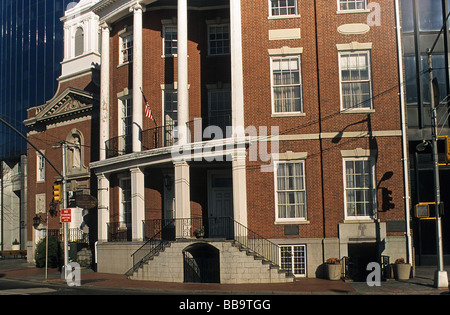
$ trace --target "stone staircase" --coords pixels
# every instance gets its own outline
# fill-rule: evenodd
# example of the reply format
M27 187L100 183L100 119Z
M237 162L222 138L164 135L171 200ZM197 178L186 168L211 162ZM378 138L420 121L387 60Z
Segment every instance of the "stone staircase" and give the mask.
M227 284L256 283L279 283L294 282L294 276L270 262L263 257L253 252L249 249L234 241L220 240L210 239L200 240L190 239L169 242L157 253L150 258L129 274L129 279L140 280L170 282L175 282L180 283L184 282L185 265L184 261L184 252L187 247L196 244L207 244L218 250L219 255L220 283Z

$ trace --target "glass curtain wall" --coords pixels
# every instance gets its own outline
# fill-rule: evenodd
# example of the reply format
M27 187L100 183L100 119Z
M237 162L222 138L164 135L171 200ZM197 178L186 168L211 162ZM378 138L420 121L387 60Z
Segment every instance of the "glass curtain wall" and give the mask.
M42 104L52 98L57 89L57 79L61 73L61 67L60 63L63 59L63 25L60 20L68 6L73 6L79 0L0 0L0 116L7 121L25 135L26 129L22 122L26 117L28 108ZM0 124L0 160L16 157L26 153L26 143L4 124Z

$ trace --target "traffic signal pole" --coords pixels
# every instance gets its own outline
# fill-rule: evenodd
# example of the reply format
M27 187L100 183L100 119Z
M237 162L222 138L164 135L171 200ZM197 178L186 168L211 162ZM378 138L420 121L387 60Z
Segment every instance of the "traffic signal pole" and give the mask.
M63 209L67 209L68 204L67 199L67 183L66 160L66 152L67 144L63 141L60 146L55 146L52 148L62 148L62 163L63 167L62 174L62 193L63 205ZM64 251L64 265L63 267L64 279L67 280L68 252L68 222L63 222L63 229Z
M434 285L438 288L448 288L448 277L447 273L444 269L443 253L442 234L441 216L440 209L441 204L440 187L438 154L437 141L438 134L437 121L437 110L434 98L433 76L432 59L432 48L428 52L429 85L432 121L432 144L433 156L434 184L436 208L436 235L437 257L437 269L434 276Z

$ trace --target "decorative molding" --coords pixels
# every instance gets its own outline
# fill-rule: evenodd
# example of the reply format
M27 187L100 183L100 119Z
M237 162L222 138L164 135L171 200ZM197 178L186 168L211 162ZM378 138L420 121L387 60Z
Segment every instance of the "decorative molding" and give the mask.
M350 42L352 43L342 44L337 44L336 46L338 51L343 51L352 50L350 51L357 50L365 50L372 49L372 42L366 43Z
M354 23L350 24L346 24L340 25L337 29L338 33L345 35L355 35L364 34L370 31L370 26L366 24L362 23Z

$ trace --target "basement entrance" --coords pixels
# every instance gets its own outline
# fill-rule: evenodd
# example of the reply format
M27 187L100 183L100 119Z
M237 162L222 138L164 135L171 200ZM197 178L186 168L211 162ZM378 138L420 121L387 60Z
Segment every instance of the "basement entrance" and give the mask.
M197 243L190 245L183 250L183 259L184 281L186 283L220 283L220 273L219 254L219 250L213 246L206 243Z

